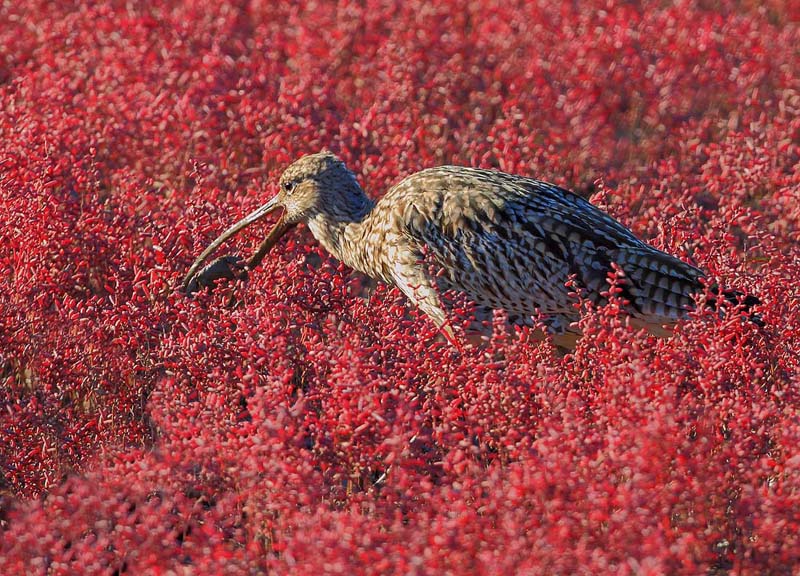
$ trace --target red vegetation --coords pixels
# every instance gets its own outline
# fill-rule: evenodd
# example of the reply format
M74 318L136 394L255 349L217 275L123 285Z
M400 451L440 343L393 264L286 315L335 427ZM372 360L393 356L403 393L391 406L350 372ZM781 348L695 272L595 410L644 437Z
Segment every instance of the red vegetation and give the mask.
M798 3L725 0L628 3L609 2L369 2L170 1L46 2L0 2L0 399L0 573L399 574L791 574L800 567L800 99ZM628 330L614 303L584 315L585 337L575 352L561 357L549 344L501 334L484 349L459 354L393 290L381 287L366 301L357 278L322 253L305 230L292 233L248 282L189 300L175 291L192 261L215 234L274 194L278 174L293 158L325 147L339 153L373 195L415 170L448 162L498 168L550 180L588 195L655 245L695 262L722 284L760 296L763 329L732 314L695 314L669 339L657 340ZM266 228L253 227L231 250L248 255Z

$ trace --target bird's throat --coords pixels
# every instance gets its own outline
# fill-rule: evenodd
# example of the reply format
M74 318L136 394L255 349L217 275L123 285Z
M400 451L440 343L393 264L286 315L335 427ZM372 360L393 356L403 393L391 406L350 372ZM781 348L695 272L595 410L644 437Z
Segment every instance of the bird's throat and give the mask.
M355 270L374 277L378 276L373 265L375 263L373 255L368 253L370 244L364 240L368 239L371 222L368 214L358 221L342 221L333 219L326 215L321 214L307 220L307 225L318 242L334 257Z

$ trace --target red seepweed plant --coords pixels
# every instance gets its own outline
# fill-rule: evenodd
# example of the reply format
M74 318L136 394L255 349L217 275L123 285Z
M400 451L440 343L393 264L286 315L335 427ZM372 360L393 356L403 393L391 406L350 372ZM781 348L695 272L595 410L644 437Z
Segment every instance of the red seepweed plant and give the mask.
M797 8L790 2L567 3L495 2L381 3L157 2L33 2L0 4L0 272L0 574L275 574L793 574L800 565L800 362L800 178ZM657 246L703 267L718 284L759 296L760 327L732 307L691 313L670 338L656 339L629 327L613 287L600 309L576 297L584 337L569 354L535 338L533 328L512 329L497 314L487 343L457 351L395 291L368 284L331 260L302 231L285 238L251 280L188 300L176 290L192 259L220 230L270 197L281 169L302 153L333 148L373 196L416 169L448 163L494 168L543 178L586 195ZM263 231L255 227L236 241L243 254L253 249Z

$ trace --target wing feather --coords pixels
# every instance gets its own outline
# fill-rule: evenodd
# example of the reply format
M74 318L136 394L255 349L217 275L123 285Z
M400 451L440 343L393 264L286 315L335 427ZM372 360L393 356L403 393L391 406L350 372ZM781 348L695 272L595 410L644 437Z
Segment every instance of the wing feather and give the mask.
M546 313L575 315L565 284L572 274L588 289L590 295L599 301L613 262L617 263L628 276L623 295L631 302L632 312L666 322L677 318L691 305L691 294L699 288L700 270L652 247L637 238L628 228L581 197L557 186L537 180L493 171L458 167L442 167L422 171L404 180L387 193L382 202L395 203L402 220L406 236L441 267L440 275L449 286L465 292L478 303L526 314L540 310Z

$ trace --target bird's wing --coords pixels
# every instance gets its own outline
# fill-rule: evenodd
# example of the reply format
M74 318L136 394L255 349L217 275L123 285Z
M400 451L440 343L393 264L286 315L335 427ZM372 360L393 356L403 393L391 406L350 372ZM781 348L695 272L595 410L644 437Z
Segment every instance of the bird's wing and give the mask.
M573 274L596 301L607 283L607 276L614 262L620 266L628 278L623 285L623 296L630 300L633 312L667 321L680 315L691 302L691 293L698 288L699 270L642 242L629 229L582 198L557 186L536 180L487 170L442 167L421 172L405 180L387 194L389 201L397 203L408 237L433 254L452 284L483 304L529 313L536 308L548 313L574 313L564 285Z

